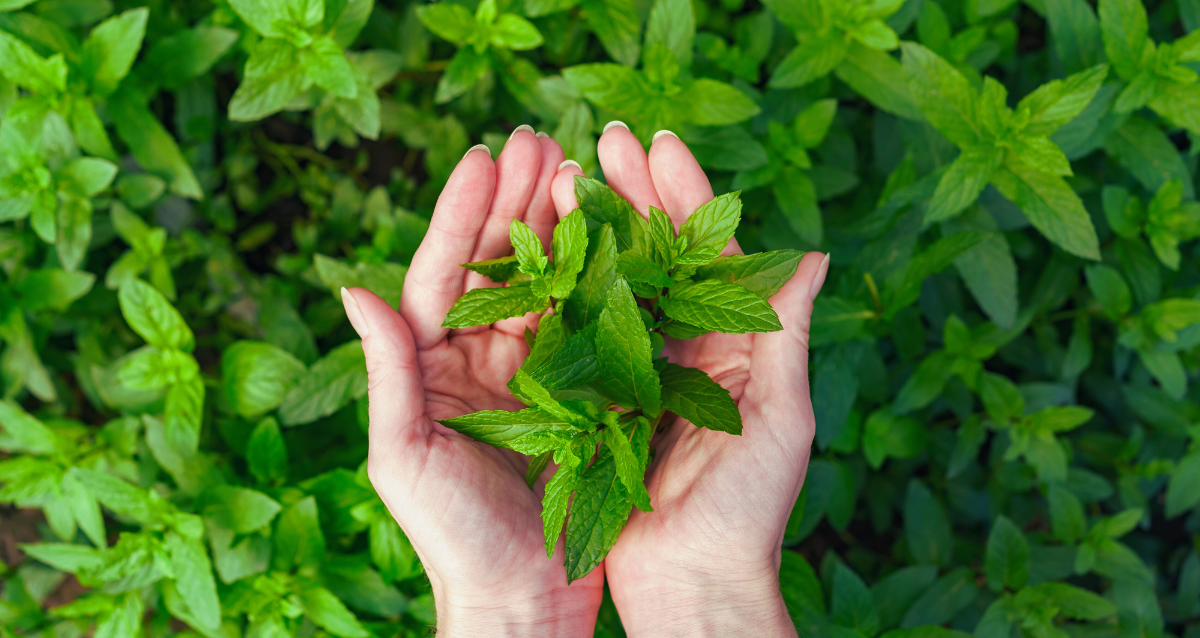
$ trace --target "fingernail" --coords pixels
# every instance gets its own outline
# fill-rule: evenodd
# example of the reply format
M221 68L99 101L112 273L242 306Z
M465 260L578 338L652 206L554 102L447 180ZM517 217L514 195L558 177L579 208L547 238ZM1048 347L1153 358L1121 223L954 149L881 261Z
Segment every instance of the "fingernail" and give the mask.
M369 328L362 311L361 307L352 293L350 293L345 287L341 287L341 295L345 310L348 318L355 330L361 338L366 338L369 333Z
M509 140L511 140L513 136L515 136L516 132L523 131L527 131L531 133L536 133L531 125L523 124L515 128L511 134Z
M813 281L810 293L810 300L815 300L822 288L826 278L830 262L830 254L827 252L824 258Z
M602 134L615 127L625 128L623 129L629 130L629 128L624 122L614 120L607 123L603 129Z
M485 144L477 144L469 149L464 155L463 158L464 160L470 153L481 150L488 152L490 157L490 151L489 147Z
M536 135L534 136L541 138L548 138L551 136L547 133L543 132L538 132L534 134Z
M660 137L667 136L675 137L676 139L680 139L676 134L669 130L661 130L656 132L652 138L652 143L658 140Z
M582 169L579 163L573 160L566 160L559 164L558 170L560 171L564 168L568 166L573 166L578 169L582 171Z

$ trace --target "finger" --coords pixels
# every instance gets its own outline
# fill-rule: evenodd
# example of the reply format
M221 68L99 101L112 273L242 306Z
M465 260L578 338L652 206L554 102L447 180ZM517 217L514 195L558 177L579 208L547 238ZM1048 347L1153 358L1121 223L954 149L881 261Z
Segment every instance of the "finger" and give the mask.
M656 133L649 154L648 162L653 185L663 203L664 209L678 229L690 215L714 197L709 179L688 148L673 132L664 130ZM735 238L724 250L724 254L741 254Z
M567 160L560 164L557 174L552 184L551 191L558 219L560 219L568 215L578 207L578 203L575 193L575 177L585 175L578 163L572 160Z
M551 191L553 183L558 173L558 167L564 160L564 152L560 145L544 133L537 133L538 139L541 146L542 161L536 185L524 218L525 223L537 234L545 249L549 252L553 230L558 220L555 210L555 203Z
M379 297L363 288L342 289L341 294L347 316L362 340L368 374L369 436L371 450L408 450L426 438L432 430L431 423L425 416L424 391L413 336L404 318Z
M750 367L750 381L747 385L745 397L762 412L765 422L779 424L784 430L776 433L780 438L798 443L811 439L814 422L808 384L808 348L813 302L822 285L828 269L828 256L810 251L802 260L795 275L770 301L783 327L782 331L755 335Z
M480 145L469 150L451 175L437 202L427 233L413 258L405 280L400 305L400 311L411 330L417 348L422 351L443 339L447 331L441 327L447 313L463 292L465 270L459 266L471 260L479 233L491 204L496 181L496 170L489 153L486 146Z
M609 186L646 217L650 205L661 209L663 206L650 175L647 157L641 143L622 122L610 122L599 140L597 149L600 163Z
M481 229L470 262L479 261L503 257L511 251L509 236L511 221L522 218L531 200L537 182L542 161L540 141L526 124L515 130L496 160L496 182L491 207ZM493 281L477 273L468 273L464 292L476 288L498 286Z

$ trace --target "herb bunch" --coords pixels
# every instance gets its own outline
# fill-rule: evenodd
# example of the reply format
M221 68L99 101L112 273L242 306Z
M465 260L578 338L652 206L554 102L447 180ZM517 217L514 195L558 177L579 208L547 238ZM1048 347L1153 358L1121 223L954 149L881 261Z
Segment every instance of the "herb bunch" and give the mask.
M794 275L803 253L784 249L753 255L721 255L739 225L742 205L737 192L718 196L694 212L676 233L672 220L661 210L650 206L648 220L606 185L585 177L576 177L577 209L560 221L554 232L549 260L536 234L518 219L509 228L515 255L463 265L505 286L468 291L448 313L444 328L467 328L552 309L539 320L537 332L525 331L530 353L507 386L528 408L518 411L482 411L441 421L444 425L475 440L532 457L525 480L531 489L552 460L558 466L545 488L542 513L547 557L552 556L565 522L567 580L583 578L604 559L634 508L653 511L644 476L652 454L651 438L669 412L685 418L695 426L740 435L743 421L730 394L701 370L675 365L663 355L667 337L684 340L713 332L740 334L783 330L768 300Z

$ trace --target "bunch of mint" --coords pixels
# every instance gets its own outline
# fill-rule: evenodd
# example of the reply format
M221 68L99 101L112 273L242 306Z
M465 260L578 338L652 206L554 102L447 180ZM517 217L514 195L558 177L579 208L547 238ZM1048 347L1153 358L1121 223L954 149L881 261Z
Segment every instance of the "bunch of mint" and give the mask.
M508 385L513 395L530 407L517 412L481 411L440 422L480 442L532 456L525 481L532 487L552 458L558 468L545 487L542 514L547 555L551 557L565 522L567 580L581 579L598 565L612 547L635 505L645 513L653 510L643 478L651 456L651 438L669 412L698 426L737 435L743 427L738 409L730 394L701 370L671 364L663 354L666 338L687 339L715 331L738 334L783 330L768 300L793 276L803 253L789 249L753 255L720 256L738 228L742 207L737 192L716 197L693 213L677 232L666 213L650 206L648 221L608 187L592 179L576 177L576 193L580 206L554 228L551 262L534 232L515 219L509 230L514 256L463 265L507 287L472 289L457 302L444 321L445 328L466 328L553 309L540 319L537 333L525 332L531 352Z

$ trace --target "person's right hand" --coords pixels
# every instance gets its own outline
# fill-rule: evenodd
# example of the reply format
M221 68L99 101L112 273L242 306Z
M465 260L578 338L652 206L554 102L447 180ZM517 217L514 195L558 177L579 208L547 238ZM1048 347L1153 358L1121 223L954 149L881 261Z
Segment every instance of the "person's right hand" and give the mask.
M489 326L451 331L441 328L448 311L467 290L492 284L478 274L467 272L460 264L508 255L510 220L523 218L548 247L556 217L549 190L564 153L555 141L518 129L494 164L485 148L468 152L450 177L438 201L428 231L407 273L398 313L377 296L359 287L342 293L347 315L363 342L369 376L370 435L368 468L371 482L412 543L430 579L434 592L439 636L591 636L602 597L602 568L567 587L562 538L552 560L545 556L541 515L542 480L532 492L525 484L527 457L474 441L436 422L480 410L518 410L524 407L505 387L529 352L522 335L531 318L515 318Z
M603 565L613 599L629 636L795 636L795 631L780 594L778 576L784 527L803 483L815 427L807 374L809 324L813 302L825 279L829 257L809 252L790 281L770 299L784 329L780 332L740 335L712 333L686 341L668 340L664 353L676 364L702 369L729 391L738 405L744 423L741 436L696 427L679 417L665 426L651 442L656 454L646 476L653 512L634 511ZM623 126L610 126L599 140L598 155L609 186L645 215L650 205L666 211L677 229L697 208L714 198L706 175L684 143L673 135L660 135L647 154L635 136ZM563 169L551 187L560 218L576 208L573 180L579 169ZM724 254L741 254L736 241L731 241Z

